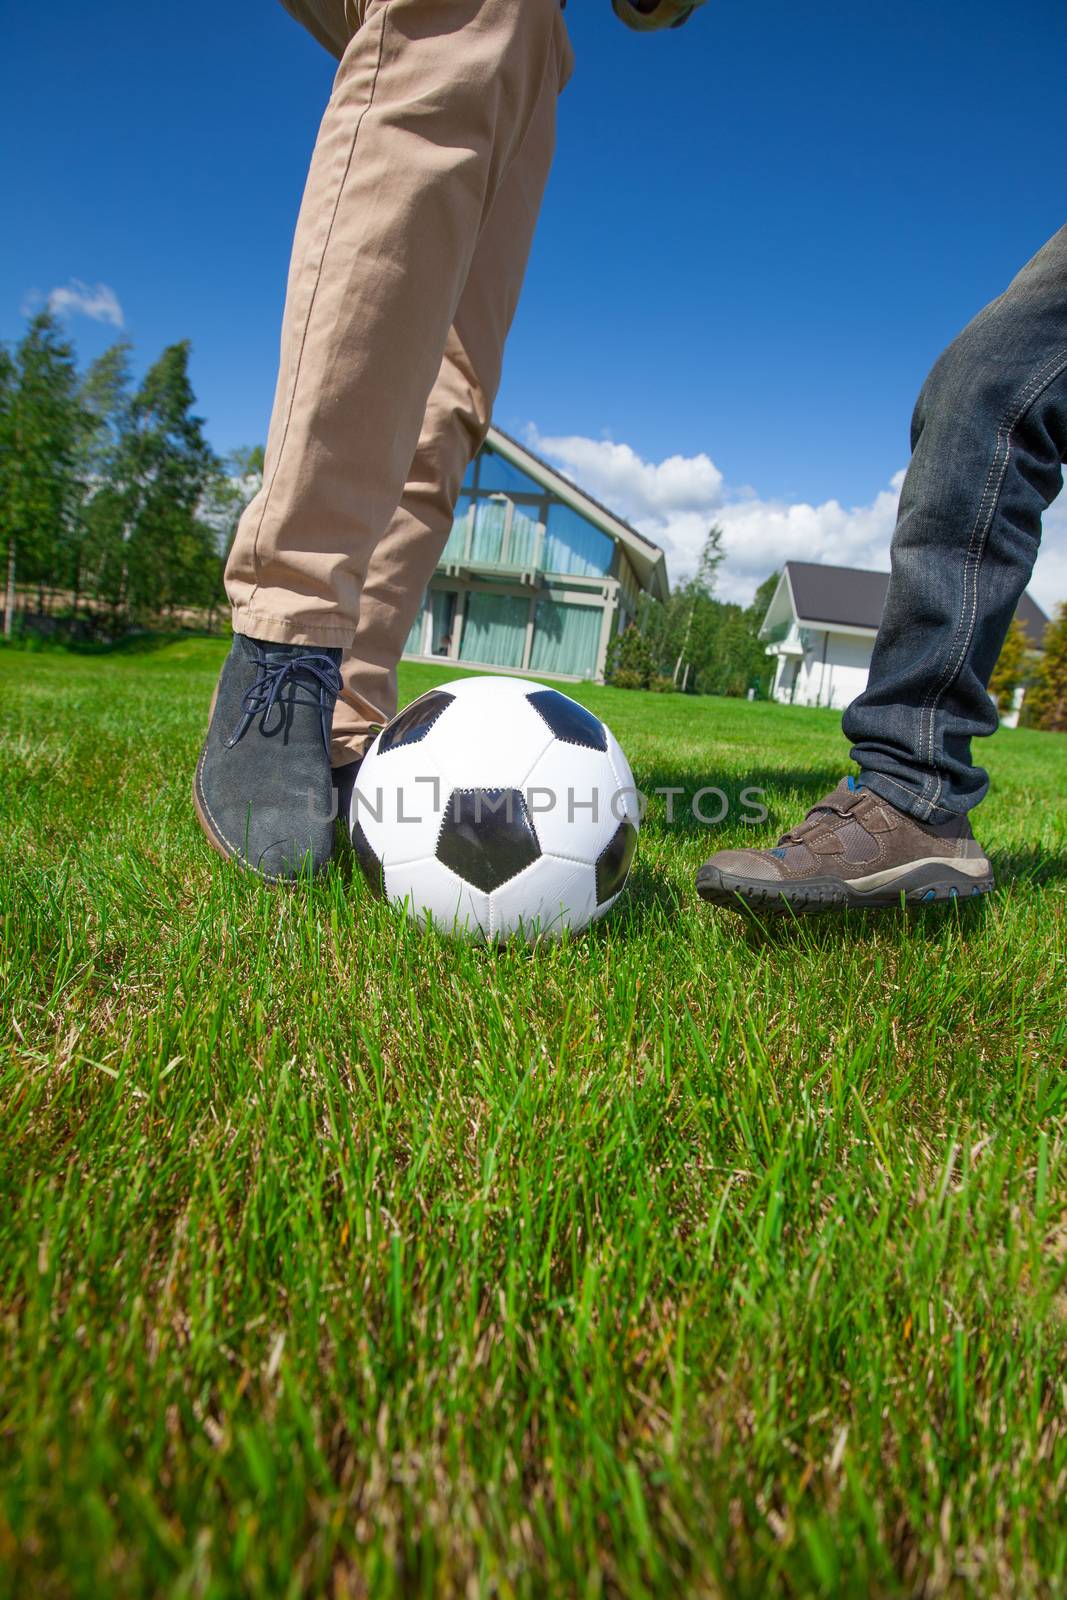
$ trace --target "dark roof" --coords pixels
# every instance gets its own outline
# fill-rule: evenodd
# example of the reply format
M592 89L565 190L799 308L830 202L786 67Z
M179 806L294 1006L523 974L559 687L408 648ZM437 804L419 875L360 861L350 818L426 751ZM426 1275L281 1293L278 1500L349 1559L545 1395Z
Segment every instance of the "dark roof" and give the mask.
M798 618L803 622L864 628L876 631L880 623L889 584L889 573L788 560L786 568ZM1049 619L1028 593L1024 593L1016 612L1032 648L1040 649Z

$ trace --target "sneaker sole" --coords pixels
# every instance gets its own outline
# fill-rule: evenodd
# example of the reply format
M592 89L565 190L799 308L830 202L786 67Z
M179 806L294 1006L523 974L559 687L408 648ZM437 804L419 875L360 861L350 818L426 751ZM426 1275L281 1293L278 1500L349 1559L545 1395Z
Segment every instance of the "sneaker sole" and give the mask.
M948 860L936 863L923 863L867 888L827 877L816 877L790 883L748 879L707 865L698 872L696 886L699 897L712 904L738 909L739 905L771 912L814 912L833 909L892 908L904 903L915 904L967 899L991 893L996 884L989 862L974 860L978 873L962 871Z

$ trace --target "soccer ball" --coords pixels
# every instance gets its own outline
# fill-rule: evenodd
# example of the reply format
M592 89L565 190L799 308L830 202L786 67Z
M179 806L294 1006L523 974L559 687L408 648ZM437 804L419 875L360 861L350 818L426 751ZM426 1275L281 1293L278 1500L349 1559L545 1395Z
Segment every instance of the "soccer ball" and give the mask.
M450 934L499 941L516 934L531 940L576 931L608 912L623 889L635 852L640 818L638 797L627 760L609 729L586 708L554 689L513 677L485 676L452 681L412 702L376 736L360 769L348 816L353 847L373 891Z

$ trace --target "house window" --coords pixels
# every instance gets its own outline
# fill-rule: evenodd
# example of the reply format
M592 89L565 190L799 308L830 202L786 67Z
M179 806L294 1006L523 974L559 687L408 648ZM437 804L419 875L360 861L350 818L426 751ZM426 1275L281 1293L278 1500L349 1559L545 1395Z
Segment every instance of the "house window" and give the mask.
M522 664L530 602L524 598L471 592L468 597L466 616L461 636L460 659L481 664L519 668Z
M508 538L506 560L509 568L524 569L531 568L539 564L539 525L536 512L531 508L523 509L516 505L513 510Z
M541 499L545 493L545 487L486 446L480 455L478 483L480 492L493 491L522 495L531 495Z
M474 564L500 566L510 569L523 569L536 566L539 552L539 525L535 514L531 515L504 496L493 496L476 502L469 560Z
M557 502L549 506L543 566L547 572L577 576L606 576L610 571L614 549L613 540L591 524L567 505Z
M469 557L472 563L496 565L501 563L504 537L507 518L507 502L502 499L478 500L475 510L474 528Z
M433 591L430 596L431 624L430 653L436 656L448 656L451 652L454 629L455 615L458 597L456 591Z
M405 642L403 653L407 655L417 655L423 653L427 610L426 596L424 595L417 615Z
M542 598L537 602L530 667L533 671L589 678L595 674L603 613L600 606L583 606Z
M462 493L457 500L452 528L450 534L440 558L442 562L462 562L466 555L467 536L472 499L468 493Z

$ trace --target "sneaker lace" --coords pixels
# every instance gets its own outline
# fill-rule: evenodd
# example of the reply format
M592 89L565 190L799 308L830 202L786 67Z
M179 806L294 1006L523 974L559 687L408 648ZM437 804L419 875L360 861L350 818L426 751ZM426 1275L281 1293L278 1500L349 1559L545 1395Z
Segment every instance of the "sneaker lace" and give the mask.
M265 733L267 720L285 689L291 686L293 703L318 705L323 746L328 752L330 741L330 722L335 701L343 686L339 669L328 656L312 653L291 657L272 663L265 651L256 649L257 678L242 699L242 718L227 742L227 748L235 747L258 715L261 728ZM309 692L302 699L297 692L302 689Z

